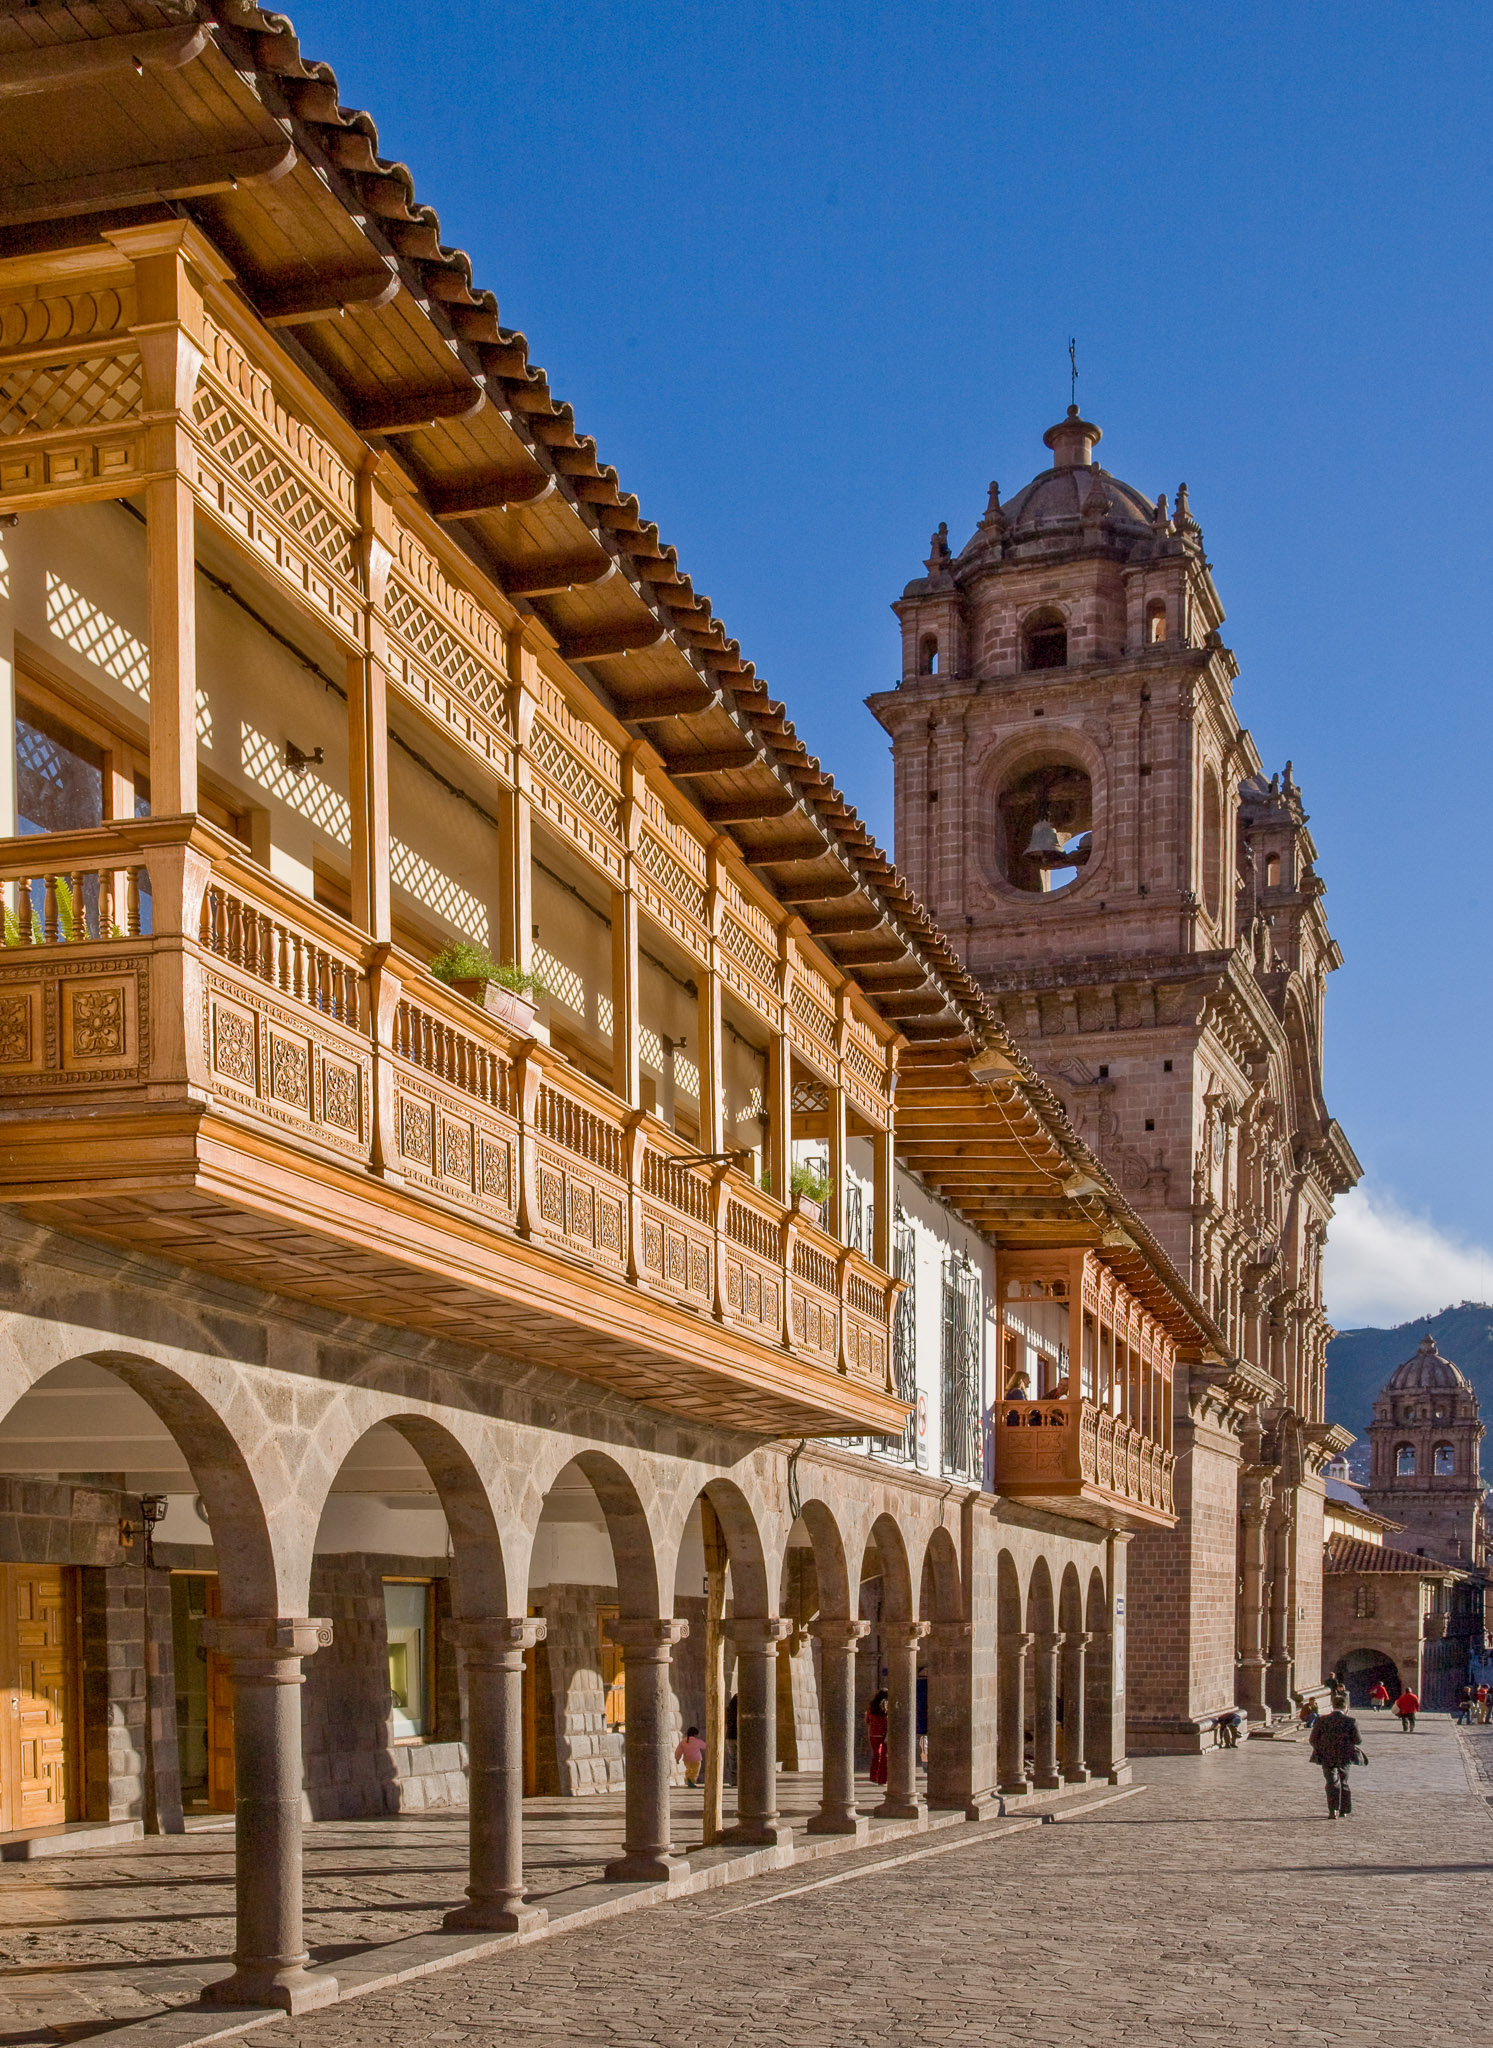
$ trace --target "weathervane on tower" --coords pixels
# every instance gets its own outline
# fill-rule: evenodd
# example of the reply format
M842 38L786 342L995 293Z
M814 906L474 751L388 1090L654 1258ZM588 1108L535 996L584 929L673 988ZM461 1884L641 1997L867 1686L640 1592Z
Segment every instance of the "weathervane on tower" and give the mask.
M1070 364L1070 407L1076 410L1076 386L1078 374L1076 360L1076 338L1070 338L1069 348Z

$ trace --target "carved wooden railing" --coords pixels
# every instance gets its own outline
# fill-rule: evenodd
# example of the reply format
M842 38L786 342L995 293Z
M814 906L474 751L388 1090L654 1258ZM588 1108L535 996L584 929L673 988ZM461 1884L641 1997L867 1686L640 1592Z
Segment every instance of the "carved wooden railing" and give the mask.
M1173 1514L1173 1455L1154 1439L1114 1415L1086 1401L1066 1399L1006 1400L996 1409L994 1433L994 1475L997 1490L1030 1489L1039 1485L1088 1485L1126 1502L1166 1514Z
M261 868L235 840L197 819L145 820L0 844L0 1105L139 1094L161 1101L176 1087L217 1116L271 1126L281 1139L323 1150L494 1227L551 1247L818 1365L890 1392L890 1318L897 1282L753 1185L737 1168L706 1161L656 1117L626 1106L555 1052L434 980L418 961L368 939Z

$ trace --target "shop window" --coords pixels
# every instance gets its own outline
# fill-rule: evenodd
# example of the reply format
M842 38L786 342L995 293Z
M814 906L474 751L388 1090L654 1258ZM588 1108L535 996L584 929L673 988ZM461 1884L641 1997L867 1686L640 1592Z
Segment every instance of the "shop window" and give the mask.
M431 1689L431 1614L433 1587L429 1580L385 1580L384 1595L392 1736L395 1742L418 1741L429 1733Z

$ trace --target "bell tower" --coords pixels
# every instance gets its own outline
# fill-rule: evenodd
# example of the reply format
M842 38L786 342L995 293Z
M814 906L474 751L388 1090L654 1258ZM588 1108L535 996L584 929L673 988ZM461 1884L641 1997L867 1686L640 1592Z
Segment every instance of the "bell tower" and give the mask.
M1252 1714L1276 1710L1320 1678L1321 1456L1333 1435L1323 1419L1327 1322L1321 1298L1322 1252L1334 1200L1361 1171L1321 1092L1325 980L1342 958L1327 926L1307 811L1291 770L1269 777L1233 705L1238 666L1221 636L1224 614L1187 488L1152 498L1098 464L1101 430L1072 407L1043 437L1051 463L1005 503L996 484L970 538L956 551L941 525L923 569L892 606L901 623L902 667L896 686L868 700L893 741L896 858L1067 1111L1208 1309L1251 1412L1207 1433L1201 1375L1177 1438L1198 1427L1193 1474L1253 1516L1242 1580L1232 1557L1207 1562L1231 1614L1239 1582L1239 1693ZM1131 1687L1131 1718L1161 1748L1176 1705ZM1198 1641L1222 1641L1233 1622L1198 1613Z
M1477 1396L1460 1368L1440 1355L1434 1339L1428 1332L1414 1355L1394 1372L1376 1400L1374 1420L1370 1425L1371 1477L1364 1499L1371 1510L1404 1525L1404 1535L1394 1540L1401 1549L1424 1549L1428 1556L1445 1562L1481 1565L1488 1549L1479 1458L1484 1431Z

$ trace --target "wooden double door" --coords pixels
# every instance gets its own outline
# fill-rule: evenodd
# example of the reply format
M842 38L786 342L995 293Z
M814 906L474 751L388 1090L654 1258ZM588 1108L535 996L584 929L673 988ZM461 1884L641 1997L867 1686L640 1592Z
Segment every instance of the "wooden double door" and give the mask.
M79 1713L77 1678L77 1577L74 1568L52 1565L0 1565L0 1792L0 1833L54 1825L73 1817L78 1791L76 1763Z

